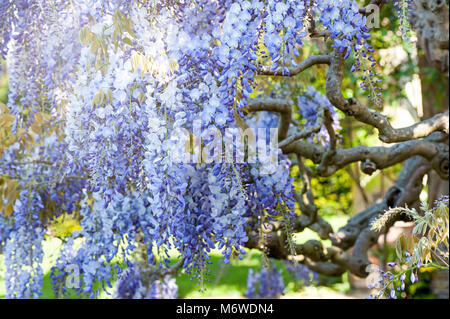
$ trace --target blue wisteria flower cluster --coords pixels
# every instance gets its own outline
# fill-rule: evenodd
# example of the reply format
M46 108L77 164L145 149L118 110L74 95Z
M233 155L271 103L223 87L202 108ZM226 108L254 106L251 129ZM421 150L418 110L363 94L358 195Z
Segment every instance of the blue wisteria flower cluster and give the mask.
M295 261L289 260L283 262L289 274L294 278L295 282L302 286L309 286L315 283L318 279L318 274L315 272L311 270L304 265Z
M270 267L268 268L263 267L259 273L255 273L253 269L250 269L248 273L247 284L246 297L251 299L258 298L258 299L265 298L279 298L284 292L285 287L283 278L281 270L278 270L274 264L270 262Z
M366 41L371 37L367 25L367 17L359 13L359 7L355 1L349 0L325 0L323 1L318 1L317 11L319 11L320 17L320 21L330 34L330 38L333 39L332 47L341 52L345 53L345 59L349 58L353 51L355 55L355 62L352 67L352 71L361 71L364 73L361 84L361 89L369 91L369 97L377 106L381 106L380 95L381 97L380 89L377 84L380 80L376 78L379 74L372 70L376 63L372 55L374 51L373 47Z
M147 277L155 277L157 273L146 274L147 271L135 266L132 266L122 272L116 284L116 288L115 297L119 299L176 299L178 296L178 287L174 278L169 275L162 276L158 276L156 280L151 280L149 284Z
M33 214L33 211L38 211L43 207L40 195L29 189L28 191L22 191L19 198L14 205L15 217L15 221L9 232L4 248L6 271L5 284L9 298L23 298L30 297L37 298L42 286L42 278L43 274L41 265L43 256L42 245L44 234L43 226L40 221L37 214Z
M364 46L368 49L369 45L364 40L370 38L369 30L366 25L366 17L359 13L359 7L355 1L349 0L326 0L322 1L318 1L317 11L321 12L319 20L330 33L330 37L334 40L333 47L341 52L345 52L345 58L348 58L353 50L358 51L360 50L359 46Z
M42 273L41 264L43 256L42 244L48 223L52 219L51 216L45 216L45 211L53 210L54 218L64 213L73 214L81 198L80 193L84 182L70 182L61 177L57 180L54 179L55 169L49 163L58 162L64 163L63 151L66 146L64 142L60 143L53 133L50 137L41 137L37 139L39 147L35 148L26 158L29 162L25 164L21 154L17 152L20 148L19 142L12 145L8 151L3 154L0 170L9 177L18 180L17 187L20 190L15 201L11 201L12 206L12 216L6 216L2 213L0 232L1 236L0 241L4 247L5 262L7 275L5 279L9 298L21 298L38 297L42 287ZM39 164L41 161L44 165Z
M318 111L319 107L326 108L330 111L332 118L332 125L335 132L339 132L341 128L337 112L336 111L326 96L315 90L315 87L309 86L298 98L297 102L298 106L298 111L302 118L305 123L306 128L314 126L317 121ZM326 146L329 143L330 137L325 125L321 125L319 132L313 134L307 139L312 142L318 142Z

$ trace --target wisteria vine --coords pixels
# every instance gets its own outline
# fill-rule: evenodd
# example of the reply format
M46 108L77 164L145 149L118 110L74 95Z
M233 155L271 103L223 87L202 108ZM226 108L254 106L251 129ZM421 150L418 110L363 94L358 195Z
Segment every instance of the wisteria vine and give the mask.
M327 32L331 48L344 53L345 59L354 53L357 61L352 70L367 70L365 86L375 100L378 95L371 66L374 61L365 17L354 0L293 1L265 0L125 1L121 0L25 1L0 0L0 56L7 61L9 76L8 113L5 122L13 135L11 145L0 153L0 178L11 190L0 207L0 243L4 248L7 271L6 285L9 298L39 297L42 286L42 241L52 220L66 214L78 219L81 227L64 239L60 255L51 272L55 292L62 297L68 293L67 278L73 275L67 269L78 269L78 284L69 288L93 298L118 278L116 296L120 298L176 298L178 289L170 276L143 275L144 271L133 262L137 253L148 267L167 273L171 263L170 250L176 250L182 262L180 266L201 284L209 271L209 252L216 248L222 251L225 264L246 254L244 247L249 240L248 226L280 221L288 231L295 212L293 179L290 175L291 160L278 149L276 170L268 172L261 156L256 163L228 161L222 153L217 162L211 162L212 152L201 151L212 139L211 130L227 136L227 128L244 129L248 124L267 129L276 128L279 118L268 113L244 121L251 98L260 94L256 76L266 67L276 75L290 75L290 70L298 66L300 53L308 32ZM331 112L333 129L340 130L337 113L324 95L310 87L297 97L298 111L306 127L316 123L318 106ZM284 285L278 270L274 267L259 274L249 273L248 297L266 297L282 294ZM331 139L324 124L318 132L309 137L311 142L327 145ZM225 154L240 155L238 149L247 142L241 141L233 144L219 143ZM187 150L188 159L180 162L172 156L181 150ZM192 133L183 139L174 137L174 133L184 129ZM258 136L257 141L266 142L265 138ZM288 237L286 245L292 245L292 239ZM118 258L125 266L114 263Z

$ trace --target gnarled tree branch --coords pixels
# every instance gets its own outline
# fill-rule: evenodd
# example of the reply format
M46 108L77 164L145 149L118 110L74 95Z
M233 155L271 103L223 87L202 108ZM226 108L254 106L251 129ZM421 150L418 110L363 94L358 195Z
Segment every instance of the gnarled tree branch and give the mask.
M301 62L295 67L287 67L289 74L284 74L283 68L278 68L275 70L271 70L268 67L264 67L258 70L258 74L263 75L280 76L291 77L296 75L315 65L324 64L330 64L330 55L314 55L316 56L311 56Z
M326 89L327 97L334 106L346 114L355 118L359 121L372 126L379 130L379 136L380 140L386 143L392 143L421 138L425 137L436 131L444 131L448 136L449 132L449 115L448 111L444 113L436 115L435 117L423 121L406 128L394 129L388 120L386 116L374 110L368 108L362 105L354 98L347 99L342 95L341 86L344 70L343 53L335 51L331 54L331 62L326 81Z

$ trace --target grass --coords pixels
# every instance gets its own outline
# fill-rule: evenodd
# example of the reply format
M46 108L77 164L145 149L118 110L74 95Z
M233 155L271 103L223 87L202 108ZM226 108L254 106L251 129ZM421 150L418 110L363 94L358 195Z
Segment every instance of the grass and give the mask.
M249 251L244 260L233 260L227 265L223 263L222 256L219 251L213 250L210 255L211 259L210 272L204 284L206 291L200 291L200 285L196 282L190 280L190 275L183 273L176 278L179 298L241 298L245 295L247 277L249 269L252 268L259 271L261 262L261 252L254 250ZM55 297L51 283L50 270L56 259L60 245L60 241L56 239L48 239L43 243L44 255L44 260L42 265L44 274L42 294L41 298L50 299ZM328 277L319 279L323 283L328 283L328 287L310 287L303 290L307 295L322 294L327 294L332 292L347 293L350 287L347 279L330 281ZM285 291L286 297L295 298L300 297L299 292L292 278L281 261L275 261L277 269L281 269L286 286ZM295 236L295 242L301 243L311 239L319 239L316 233L306 229L304 232ZM5 294L3 256L0 254L0 298L4 298ZM345 224L347 218L344 216L334 216L327 219L332 225L336 229ZM112 298L104 290L99 297L102 298ZM172 254L174 263L176 259L175 254ZM80 298L72 294L71 298ZM327 246L331 244L327 242L323 243Z

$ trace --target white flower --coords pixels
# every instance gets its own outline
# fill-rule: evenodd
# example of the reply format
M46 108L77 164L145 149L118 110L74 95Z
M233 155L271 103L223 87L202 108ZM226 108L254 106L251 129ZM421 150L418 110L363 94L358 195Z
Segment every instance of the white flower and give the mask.
M272 14L272 20L276 23L278 24L279 23L283 20L283 14L278 11L277 11Z
M127 99L127 94L125 90L116 90L114 93L114 99L118 101L118 102L122 102L122 103L126 101Z
M200 90L198 88L194 88L191 92L190 95L193 100L194 101L198 101L199 97L200 99L201 94Z
M133 79L132 75L127 71L123 69L122 69L118 71L114 82L114 87L120 90L125 90L129 83L130 84Z
M95 113L99 118L104 119L105 117L105 108L101 107L100 107L96 109L95 112Z
M164 104L168 104L167 106L171 108L176 101L176 94L177 92L176 81L171 81L164 91L162 95L161 93L161 100Z
M288 7L285 3L281 2L278 2L276 5L276 11L281 14L282 14L282 15L286 13L288 9Z
M92 28L92 32L98 36L102 34L103 32L103 27L104 27L103 23L99 23L95 24Z
M287 17L284 22L284 26L288 29L292 29L294 28L296 23L294 18L290 17Z
M236 14L237 16L241 11L241 7L239 3L235 2L235 4L234 2L230 8L229 12L232 13Z

